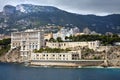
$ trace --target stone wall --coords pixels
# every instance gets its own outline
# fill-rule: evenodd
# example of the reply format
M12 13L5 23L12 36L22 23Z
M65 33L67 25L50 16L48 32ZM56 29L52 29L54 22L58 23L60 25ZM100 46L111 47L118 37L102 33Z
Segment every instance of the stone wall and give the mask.
M36 60L30 62L31 65L42 66L62 66L73 67L86 66L100 66L104 64L104 60L100 60L96 61L91 60L87 61L88 60L84 61L86 60L82 61L83 60L79 61L34 61Z

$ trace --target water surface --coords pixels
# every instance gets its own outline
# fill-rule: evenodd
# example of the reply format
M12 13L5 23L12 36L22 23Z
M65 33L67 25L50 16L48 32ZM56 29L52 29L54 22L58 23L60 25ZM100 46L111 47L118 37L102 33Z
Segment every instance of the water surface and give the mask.
M94 68L50 68L34 67L26 67L22 65L16 64L4 63L0 63L0 80L120 80L120 69L114 69L100 68L102 69Z

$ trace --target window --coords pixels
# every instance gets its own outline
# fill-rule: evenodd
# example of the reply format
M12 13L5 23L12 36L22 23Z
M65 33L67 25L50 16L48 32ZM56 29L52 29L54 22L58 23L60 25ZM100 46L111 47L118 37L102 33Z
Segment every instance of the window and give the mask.
M79 54L72 54L72 60L78 60L79 58Z
M54 44L53 45L54 47Z
M37 49L37 44L36 47Z
M59 48L61 46L59 43Z
M34 48L34 44L32 48L33 50Z
M23 47L23 50L25 50L25 44Z
M35 56L40 56L38 54Z

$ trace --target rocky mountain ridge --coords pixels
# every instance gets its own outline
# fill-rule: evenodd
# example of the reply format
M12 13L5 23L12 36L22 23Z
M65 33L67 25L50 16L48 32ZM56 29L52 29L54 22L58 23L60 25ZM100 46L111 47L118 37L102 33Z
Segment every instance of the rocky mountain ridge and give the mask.
M120 14L113 14L105 16L87 15L83 15L71 13L67 12L68 11L61 10L55 7L49 6L43 6L28 4L21 4L16 6L8 5L7 5L4 7L2 12L0 12L0 34L9 34L10 32L17 31L21 31L26 29L39 28L43 26L45 26L49 24L57 26L59 25L60 26L71 27L75 26L79 27L81 31L85 28L87 27L93 31L95 31L101 33L111 32L114 33L120 33Z

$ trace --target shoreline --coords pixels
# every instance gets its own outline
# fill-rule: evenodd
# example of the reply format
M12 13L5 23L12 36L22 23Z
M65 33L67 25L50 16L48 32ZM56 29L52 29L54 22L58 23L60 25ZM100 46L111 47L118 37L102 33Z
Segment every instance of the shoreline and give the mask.
M73 68L80 69L88 69L86 68L95 69L93 68L98 69L120 69L120 67L109 67L97 66L82 66L74 67L62 66L41 66L31 65L27 66L30 67L35 67L40 68L38 67L42 68L40 67L45 68L66 68L70 69L68 68L75 69Z
M85 69L83 68L87 69L85 68L95 69L93 68L98 69L120 69L120 67L116 66L117 67L113 66L104 67L102 66L78 66L74 67L66 66L48 66L44 65L40 66L41 65L37 66L39 65L32 65L28 64L30 65L25 65L25 63L21 62L23 63L15 62L0 62L0 63L9 64L15 64L22 65L26 67L35 67L40 68L38 67L43 68L69 68L67 69L72 68L70 69L74 68L73 69L75 68L78 69L76 68L81 69Z

